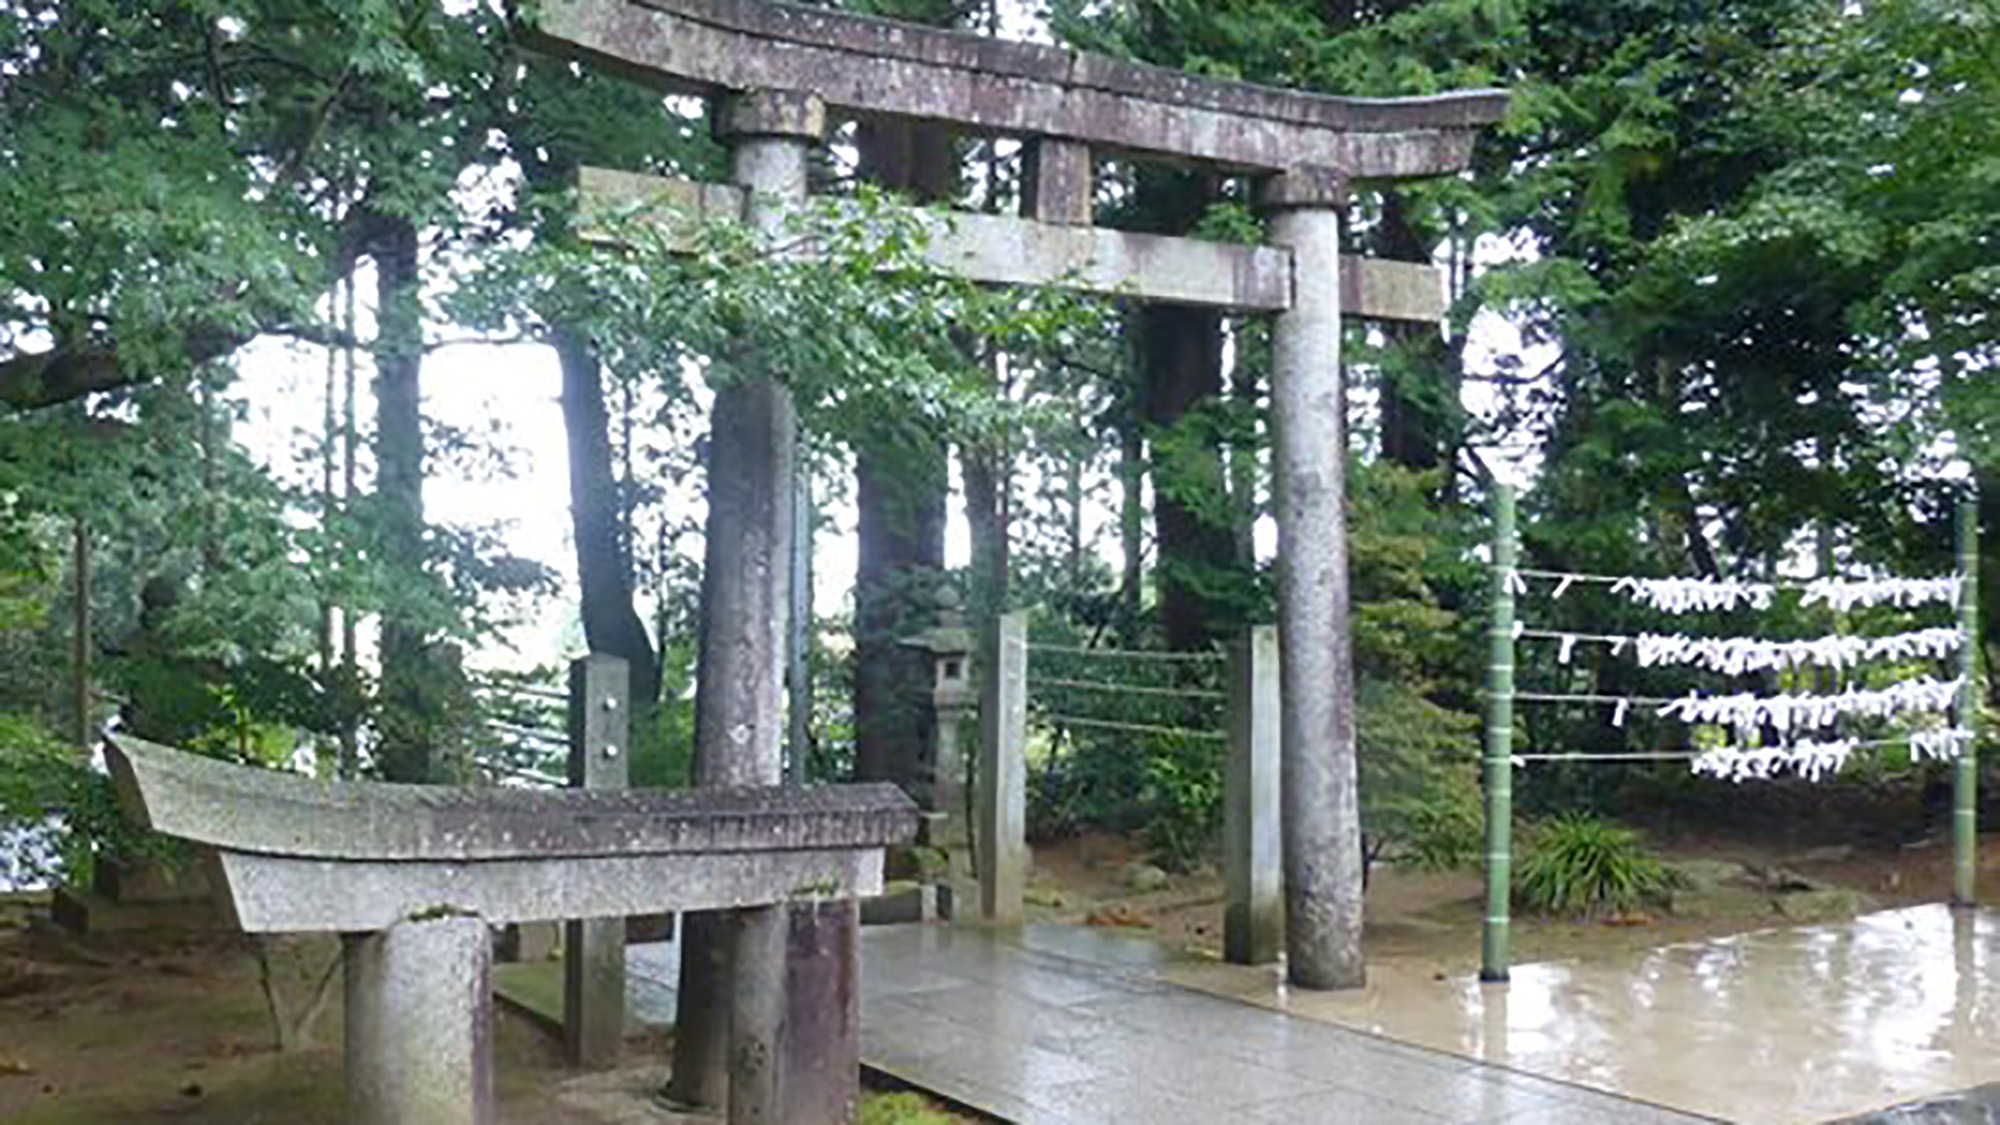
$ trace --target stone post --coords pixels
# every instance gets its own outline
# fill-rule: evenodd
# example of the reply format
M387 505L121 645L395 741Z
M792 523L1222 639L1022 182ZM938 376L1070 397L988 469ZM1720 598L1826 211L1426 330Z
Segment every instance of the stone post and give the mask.
M989 923L1012 924L1021 922L1028 858L1025 840L1025 756L1027 696L1027 614L1015 612L996 616L984 632L981 667L981 746L975 798L975 848L982 918Z
M786 675L787 705L787 729L783 771L784 782L795 785L805 784L811 740L813 691L811 660L813 644L813 505L811 493L811 468L807 458L795 453L794 529L791 592L791 616Z
M1094 156L1088 144L1059 138L1042 137L1026 141L1023 149L1022 216L1041 222L1069 226L1087 226L1091 224L1094 199Z
M792 587L797 421L788 389L771 378L734 381L716 392L712 412L700 658L698 664L695 780L698 785L776 785L781 781L785 707L784 686ZM683 1106L717 1106L727 1098L731 1121L768 1120L777 1105L772 1060L782 1011L787 920L784 908L743 909L729 926L713 913L686 916L673 1076L666 1098ZM807 197L807 155L825 130L825 106L811 95L764 91L719 100L713 109L716 132L731 148L734 181L746 189L746 223L770 243L782 241L787 219Z
M1280 812L1281 710L1279 635L1275 626L1257 626L1231 644L1229 668L1229 754L1225 778L1224 838L1225 898L1224 947L1228 962L1253 965L1275 962L1283 946L1283 919Z
M1362 877L1345 517L1346 401L1341 356L1340 229L1345 177L1326 169L1296 169L1260 183L1260 203L1270 215L1271 241L1293 255L1293 302L1274 322L1271 412L1278 549L1277 566L1281 649L1283 838L1288 980L1306 988L1357 987L1364 983Z
M1956 727L1966 734L1954 766L1954 880L1953 905L1970 908L1977 905L1979 743L1981 702L1985 693L1981 675L1982 630L1979 617L1980 534L1979 497L1976 490L1958 501L1956 524L1958 566L1960 577L1958 623L1962 635L1957 672L1962 681L1953 715Z
M405 920L383 931L344 937L345 1061L348 1084L348 1119L368 1125L484 1125L495 1119L490 1044L492 1026L491 949L487 924L476 916L446 915Z
M846 1125L856 1118L860 1093L860 1009L859 902L848 900L793 904L789 909L789 948L785 963L786 1016L778 1067L781 1112L772 1120L805 1125Z
M563 1017L566 1048L570 1064L599 1070L617 1065L622 1047L625 1021L625 920L621 918L571 920L565 923ZM569 673L569 739L568 782L571 787L598 790L621 790L629 787L630 675L627 660L595 653L572 662Z
M1513 797L1513 731L1515 700L1515 655L1513 582L1517 556L1515 496L1511 484L1495 480L1493 487L1494 530L1490 603L1483 776L1485 847L1486 906L1482 931L1482 981L1497 982L1509 980L1511 957L1511 897Z

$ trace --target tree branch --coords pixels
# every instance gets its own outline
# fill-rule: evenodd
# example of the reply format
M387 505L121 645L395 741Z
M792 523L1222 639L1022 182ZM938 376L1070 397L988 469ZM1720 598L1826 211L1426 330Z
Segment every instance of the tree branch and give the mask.
M115 347L97 341L80 344L60 345L47 351L19 355L0 361L0 404L16 410L32 410L60 404L100 392L114 390L149 380L155 372L136 368L125 362ZM207 326L190 330L184 339L184 353L191 365L198 365L231 353L252 337Z

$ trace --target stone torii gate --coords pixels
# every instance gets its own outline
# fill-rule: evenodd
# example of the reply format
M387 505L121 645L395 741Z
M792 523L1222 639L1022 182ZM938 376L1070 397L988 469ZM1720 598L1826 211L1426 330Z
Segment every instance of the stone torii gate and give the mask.
M825 138L828 115L909 117L1021 140L1026 154L1021 218L960 214L934 228L927 252L936 265L978 282L1072 286L1129 298L1275 314L1272 404L1282 666L1282 824L1288 970L1292 983L1316 989L1363 983L1361 878L1344 506L1346 439L1340 344L1342 316L1435 322L1443 312L1442 283L1430 267L1341 257L1340 222L1351 184L1443 176L1465 168L1478 131L1504 114L1506 93L1482 90L1403 100L1327 97L1204 78L1062 49L759 0L544 0L539 43L673 92L719 97L712 120L733 154L733 185L705 185L591 171L582 180L587 201L669 195L702 212L737 217L770 236L806 198L807 153ZM793 529L790 461L796 422L785 388L770 381L728 388L716 395L698 731L701 782L774 783L778 776ZM1091 227L1094 155L1208 166L1257 179L1256 200L1269 216L1270 245L1244 247Z

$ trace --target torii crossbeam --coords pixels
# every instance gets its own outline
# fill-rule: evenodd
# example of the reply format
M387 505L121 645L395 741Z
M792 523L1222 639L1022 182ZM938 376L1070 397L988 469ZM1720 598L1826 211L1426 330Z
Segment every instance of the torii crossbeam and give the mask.
M1434 322L1442 312L1442 286L1428 266L1341 258L1340 222L1350 183L1452 175L1466 166L1479 129L1502 118L1508 95L1492 89L1397 100L1332 97L1215 80L1068 50L761 0L544 0L540 43L673 92L719 96L714 128L734 152L733 188L590 171L583 179L587 203L661 196L698 210L738 216L770 236L806 198L806 153L825 138L827 116L919 118L971 133L1016 137L1026 147L1022 218L961 216L932 232L931 261L975 280L1024 285L1063 284L1148 300L1275 313L1272 403L1282 665L1282 798L1287 970L1292 983L1321 989L1363 983L1361 873L1344 505L1346 441L1340 342L1343 314ZM789 483L795 419L784 387L764 381L717 392L710 472L711 499L698 750L705 782L776 780L793 516ZM1199 165L1258 178L1257 201L1269 216L1270 245L1242 247L1092 228L1090 220L1095 153ZM990 915L1018 917L1019 902L995 902Z

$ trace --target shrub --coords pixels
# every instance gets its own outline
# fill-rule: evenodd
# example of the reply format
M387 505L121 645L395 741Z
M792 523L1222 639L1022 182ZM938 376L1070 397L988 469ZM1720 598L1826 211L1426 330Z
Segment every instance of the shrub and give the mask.
M1675 873L1645 848L1636 831L1593 816L1570 814L1543 823L1535 829L1515 879L1515 897L1526 909L1551 914L1593 915L1628 911L1661 902L1678 881Z

